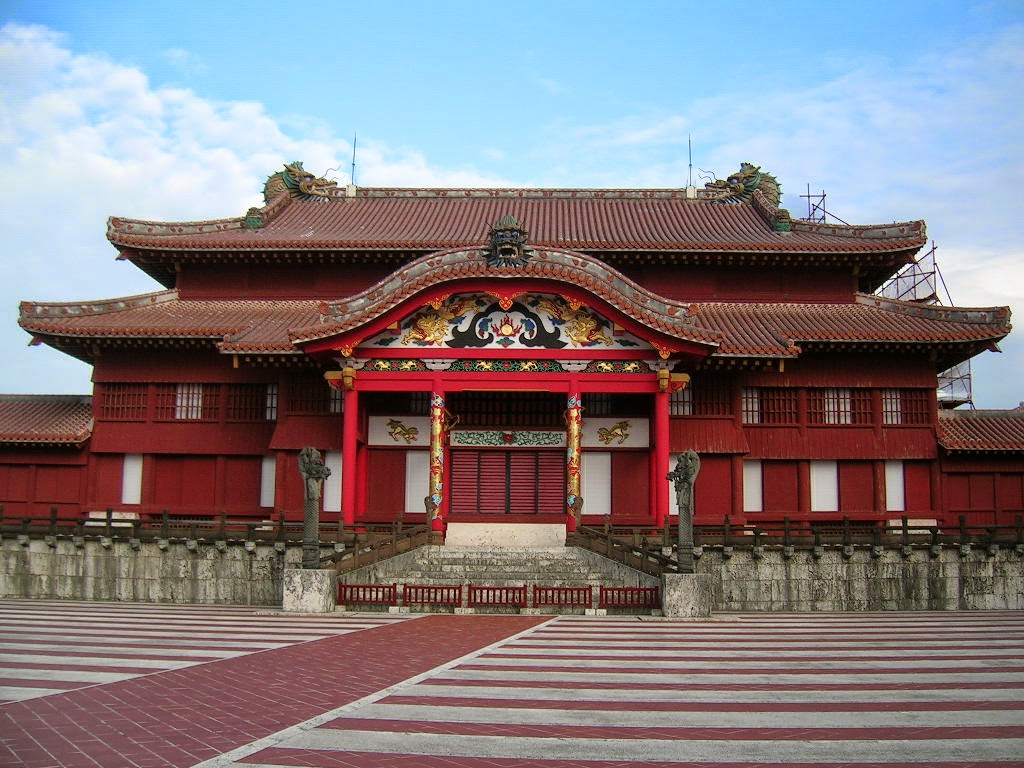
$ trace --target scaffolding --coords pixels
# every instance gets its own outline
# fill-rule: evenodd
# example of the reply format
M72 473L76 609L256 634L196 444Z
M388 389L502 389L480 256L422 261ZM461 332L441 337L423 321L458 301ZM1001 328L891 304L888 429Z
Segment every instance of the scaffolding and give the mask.
M936 246L933 242L929 251L914 262L907 265L878 290L878 295L893 299L931 305L943 305L943 295L948 306L953 304L936 260ZM961 405L973 406L970 359L940 373L938 377L937 397L940 408L954 408Z
M814 223L826 223L827 219L831 218L844 225L849 224L825 208L825 200L827 196L824 190L816 194L811 194L810 187L808 183L806 194L799 196L807 200L807 215L803 220Z

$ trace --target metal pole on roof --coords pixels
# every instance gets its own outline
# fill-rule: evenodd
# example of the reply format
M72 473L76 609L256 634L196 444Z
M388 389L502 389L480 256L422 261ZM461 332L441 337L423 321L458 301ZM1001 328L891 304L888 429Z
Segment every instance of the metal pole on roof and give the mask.
M356 157L357 135L355 132L353 138L353 144L350 177L350 182L353 187L356 183L355 173L356 165Z
M693 186L692 183L692 170L693 166L692 161L692 138L688 133L688 181L687 186L689 187Z

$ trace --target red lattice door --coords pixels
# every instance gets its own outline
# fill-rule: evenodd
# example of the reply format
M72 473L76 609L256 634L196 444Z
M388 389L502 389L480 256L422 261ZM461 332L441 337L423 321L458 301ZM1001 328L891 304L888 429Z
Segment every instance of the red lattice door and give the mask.
M453 450L451 458L451 514L561 514L564 510L565 480L564 451L510 450Z

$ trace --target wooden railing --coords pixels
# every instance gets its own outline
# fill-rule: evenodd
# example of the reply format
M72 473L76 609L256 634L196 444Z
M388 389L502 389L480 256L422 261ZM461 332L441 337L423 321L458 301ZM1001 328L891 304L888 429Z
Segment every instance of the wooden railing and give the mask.
M479 586L470 584L468 590L467 607L498 606L504 606L527 607L527 585L517 586Z
M259 543L281 545L302 543L305 524L300 520L286 520L283 514L262 521L231 519L224 515L200 519L175 516L166 510L157 518L124 517L109 509L86 518L79 516L61 517L55 507L45 516L5 515L0 504L0 536L19 536L25 539L65 536L92 538L125 539L139 541L178 541L210 543ZM407 526L399 520L392 523L362 524L340 529L336 523L319 526L320 545L336 548L334 552L321 557L321 565L346 572L430 543L441 543L441 533L429 530L425 525Z
M403 591L403 601L405 605L453 606L458 607L462 605L462 593L463 589L461 585L452 586L418 585L405 584Z
M603 529L580 526L566 539L568 544L582 547L639 571L652 575L659 575L665 572L678 572L678 565L673 558L663 553L664 539L662 532L648 528L644 529L631 529L625 531L607 526Z
M721 524L694 526L695 555L713 547L727 556L738 549L759 552L778 546L786 556L801 550L821 551L830 547L840 547L846 554L859 547L879 553L887 549L927 549L934 555L947 548L995 550L1008 547L1024 554L1024 515L1017 514L1013 525L971 526L963 515L955 526L912 524L906 516L894 525L881 521L844 518L838 521L789 520L734 526L727 515ZM140 519L123 517L111 510L89 516L62 516L54 506L48 515L6 515L0 504L0 535L33 538L69 536L152 541L157 540L220 543L243 542L285 544L302 543L303 521L285 519L283 513L265 520L231 519L224 514L202 518L179 517L166 511L156 518ZM320 561L344 573L428 544L441 544L443 535L422 525L408 527L399 520L390 523L360 524L342 529L334 522L319 529L320 544L336 549ZM678 570L674 555L677 531L670 524L660 529L647 525L621 526L607 521L603 527L579 526L568 538L567 544L580 546L653 576Z
M860 547L878 555L887 550L899 550L908 553L915 549L923 549L936 556L944 549L996 551L1001 548L1010 548L1024 556L1024 516L1017 515L1012 525L988 526L971 526L963 515L956 526L918 525L903 516L897 525L875 520L867 521L845 517L838 521L795 521L785 518L780 522L749 525L732 525L727 515L721 525L703 525L694 527L694 552L699 557L706 549L717 549L727 558L735 551L751 551L756 557L768 548L777 548L787 557L798 551L809 551L819 554L828 548L839 548L847 556ZM677 546L677 527L671 524L659 529L642 525L622 526L606 523L603 528L581 526L569 538L569 543L580 546L652 575L678 571L674 550Z
M607 587L602 585L599 589L598 608L602 609L613 608L649 608L653 609L661 607L660 587Z
M339 583L337 601L339 605L377 605L396 606L398 602L398 591L397 584L351 584Z
M533 606L538 607L574 607L591 608L593 601L593 586L550 586L533 585Z

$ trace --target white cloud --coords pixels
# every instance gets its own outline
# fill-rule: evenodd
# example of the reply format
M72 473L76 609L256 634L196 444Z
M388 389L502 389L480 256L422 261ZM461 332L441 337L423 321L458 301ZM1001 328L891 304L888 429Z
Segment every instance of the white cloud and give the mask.
M67 50L64 37L45 28L9 24L0 29L0 176L11 181L0 187L0 204L10 217L5 224L6 257L0 264L0 342L11 355L0 373L0 391L89 391L88 368L61 360L61 368L78 371L54 378L56 352L41 349L23 350L28 338L17 326L16 304L22 299L63 301L88 300L160 289L138 269L115 261L116 254L105 238L105 222L110 215L159 220L187 220L237 216L261 201L262 182L284 162L300 158L314 172L341 167L347 171L352 145L318 130L312 139L292 139L258 103L208 101L185 89L154 88L142 72L95 55L76 55ZM437 169L415 150L394 151L369 141L359 146L360 183L453 186L501 185L502 180L466 170Z
M564 119L522 133L529 150L509 146L487 149L479 157L499 164L516 157L516 184L609 187L678 187L687 182L687 139L692 134L695 166L723 176L749 160L778 175L793 215L803 215L805 185L828 192L827 206L852 224L924 218L938 244L940 264L954 299L964 305L1010 304L1019 317L1024 313L1024 219L1018 186L1024 173L1024 111L1016 94L1024 77L1024 25L916 61L867 59L842 75L807 89L787 88L783 80L774 92L735 93L672 106L669 93L662 109L583 125ZM6 350L18 350L0 373L0 391L88 391L87 370L53 381L56 353L46 350L19 351L28 338L16 327L16 301L92 299L151 290L158 287L132 266L116 262L103 230L109 214L169 221L234 216L259 203L263 180L283 162L300 158L308 169L347 182L352 139L341 138L312 115L273 116L260 103L209 101L184 88L154 87L142 72L101 56L73 54L63 36L45 28L8 24L0 29L0 165L7 251L0 265L0 342ZM508 186L509 180L473 167L439 168L417 147L394 147L360 136L357 155L357 183L384 186ZM980 405L1006 407L1024 398L1016 383L1024 379L1024 357L990 355L980 367L996 371L992 384L976 382ZM184 51L170 54L187 66L198 63Z

